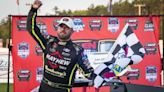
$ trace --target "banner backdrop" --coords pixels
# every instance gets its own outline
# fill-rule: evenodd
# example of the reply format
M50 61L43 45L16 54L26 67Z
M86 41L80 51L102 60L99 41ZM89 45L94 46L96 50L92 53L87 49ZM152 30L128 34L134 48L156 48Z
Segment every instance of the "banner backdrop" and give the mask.
M125 24L128 22L144 47L146 51L146 54L143 61L136 65L131 66L136 71L126 76L122 77L123 82L128 82L136 84L140 84L154 86L161 86L161 65L159 48L158 44L159 32L159 28L160 24L158 16L154 16L150 17L145 16L139 17L135 16L131 17L111 17L106 16L102 17L94 17L96 16L89 17L85 16L85 17L76 16L72 17L75 25L76 26L72 29L76 30L72 36L73 41L80 45L85 49L85 53L87 53L91 63L94 68L98 66L102 62L95 56L105 57L107 52L109 51L115 40L121 31ZM12 16L12 41L13 47L12 51L13 63L14 87L14 92L34 92L38 87L42 78L43 70L42 53L41 49L32 38L26 29L26 16ZM45 17L41 16L37 18L37 24L41 30L41 32L44 36L47 32L52 35L56 35L56 31L58 22L61 17L52 16L50 17ZM102 87L103 92L109 92L109 87ZM73 91L75 92L78 90L85 90L82 88L73 88ZM94 92L93 88L91 89L85 89L89 92ZM121 52L120 55L121 57Z

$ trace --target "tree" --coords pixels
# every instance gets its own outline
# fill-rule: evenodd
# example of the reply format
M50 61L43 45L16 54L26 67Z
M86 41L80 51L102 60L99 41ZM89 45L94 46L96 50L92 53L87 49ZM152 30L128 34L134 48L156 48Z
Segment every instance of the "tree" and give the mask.
M136 4L145 4L145 7L142 8L142 15L164 15L164 4L163 6L164 0L133 0L130 4L129 0L119 0L119 1L114 3L112 6L112 12L114 16L117 15L117 16L124 15L129 15L127 16L133 15L131 16L136 15L138 15L138 9L135 7L133 6ZM110 15L107 11L107 6L100 5L98 6L94 6L94 4L91 4L88 8L87 10L78 10L74 11L68 10L70 11L65 11L65 10L58 13L58 14L64 16L62 15L76 16L74 15L78 16L80 15L80 16L84 15L85 16L97 16L106 15ZM161 26L160 39L164 38L163 37L162 29L163 30L164 30L164 26L163 28L164 23L164 19L162 16L161 19ZM158 6L160 7L157 7Z
M55 15L58 15L59 13L59 9L56 5L53 9L55 13Z
M3 19L1 22L0 27L0 39L3 39L3 46L4 48L6 44L6 40L9 38L10 32L9 34L10 30L10 26L9 28L10 22L8 19L6 20Z
M127 0L123 2L116 2L115 5L114 3L112 8L113 10L113 15L136 15L135 9L133 5L134 4L129 3Z

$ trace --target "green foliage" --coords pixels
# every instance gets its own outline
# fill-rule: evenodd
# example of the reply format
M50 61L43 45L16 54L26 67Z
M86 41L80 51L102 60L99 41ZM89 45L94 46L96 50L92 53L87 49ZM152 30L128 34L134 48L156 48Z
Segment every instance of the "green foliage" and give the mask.
M88 8L87 12L86 10L86 15L95 15L93 16L102 15L108 15L109 13L107 11L107 7L106 7L102 5L100 6L98 6L94 8L95 7L91 8Z
M112 14L115 15L138 15L138 8L133 5L138 4L145 4L145 7L142 7L142 15L150 15L148 14L156 15L160 15L164 14L164 4L163 6L164 0L133 0L131 3L127 0L121 1L123 0L119 0L119 1L114 3L112 6ZM57 15L110 15L109 11L108 13L107 10L107 6L99 5L100 6L95 6L92 4L91 3L90 8L89 6L87 10L82 10L72 11L70 10L66 11L64 10L59 12L58 10L58 7L55 7L54 9L56 13L57 10L58 12L57 14L55 13Z
M112 7L113 7L113 15L136 15L135 8L134 6L133 8L133 4L132 4L127 1L123 2L119 2L115 3Z
M79 15L84 16L86 15L86 10L77 10L73 12L72 15L79 16Z
M119 0L119 1L114 3L112 6L112 13L108 12L107 10L107 6L99 5L101 6L94 6L92 3L88 9L86 10L78 10L74 11L68 10L70 11L64 11L66 10L57 13L56 15L57 15L61 16L59 15L66 16L64 15L71 16L99 16L106 15L121 16L119 15L124 16L128 15L129 16L133 16L138 15L138 7L135 7L136 4L144 4L145 6L146 7L142 7L142 11L141 14L144 15L164 15L164 0L133 0L131 3L127 0ZM160 30L161 30L160 35L160 39L163 39L163 33L162 33L164 29L164 18L161 18L161 22L160 25L161 23ZM56 8L57 10L56 11L59 9L57 8Z
M0 92L7 92L7 83L0 83ZM13 84L9 84L9 92L13 92Z
M6 41L9 37L10 33L9 35L10 30L9 25L10 24L8 20L4 21L6 20L2 20L1 24L0 25L0 39L3 39L3 48L6 44Z

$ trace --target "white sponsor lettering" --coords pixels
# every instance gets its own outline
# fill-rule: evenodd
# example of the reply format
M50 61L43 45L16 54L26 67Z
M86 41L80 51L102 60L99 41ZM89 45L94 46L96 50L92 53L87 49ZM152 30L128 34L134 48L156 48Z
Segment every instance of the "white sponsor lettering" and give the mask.
M46 58L51 61L55 64L66 65L67 67L70 63L71 62L63 59L61 59L57 58L48 54L47 53Z

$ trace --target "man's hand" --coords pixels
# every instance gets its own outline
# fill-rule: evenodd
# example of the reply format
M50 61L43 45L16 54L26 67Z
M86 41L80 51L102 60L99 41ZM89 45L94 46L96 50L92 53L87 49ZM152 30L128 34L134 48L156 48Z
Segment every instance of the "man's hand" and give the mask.
M42 2L39 0L35 0L33 4L32 5L33 8L37 9L42 6Z

